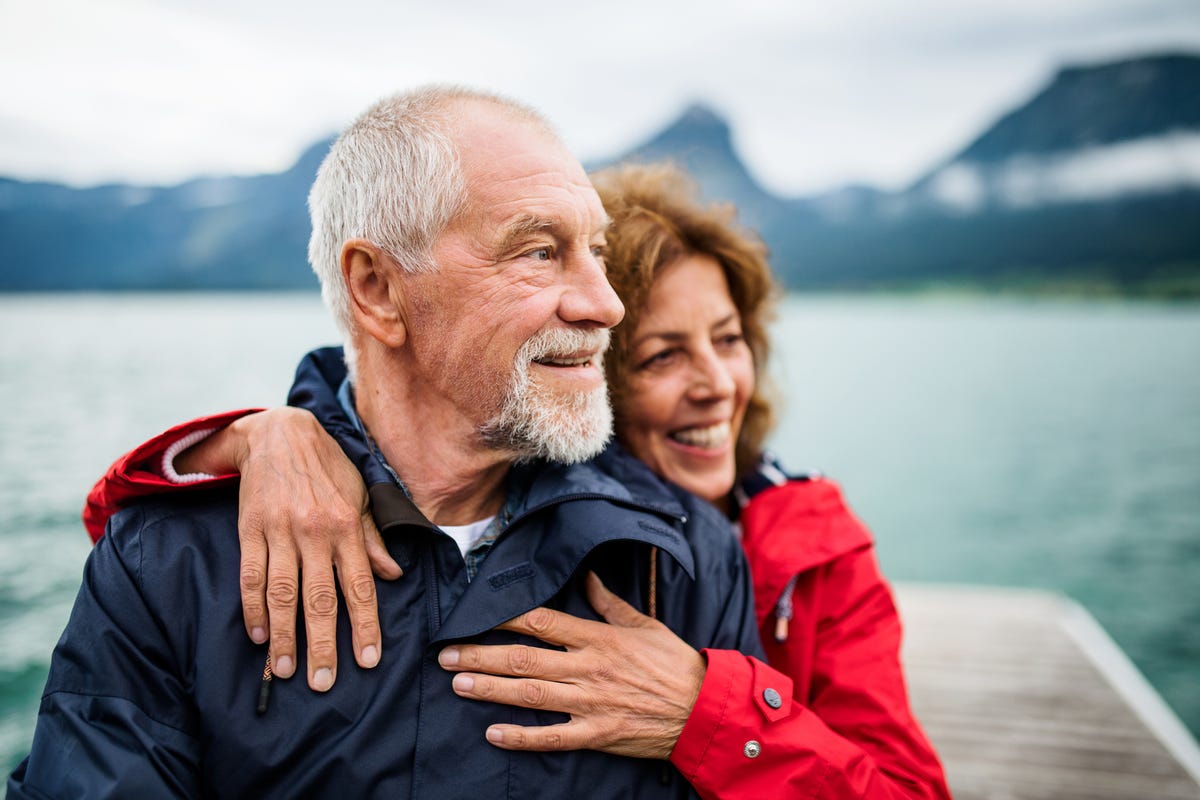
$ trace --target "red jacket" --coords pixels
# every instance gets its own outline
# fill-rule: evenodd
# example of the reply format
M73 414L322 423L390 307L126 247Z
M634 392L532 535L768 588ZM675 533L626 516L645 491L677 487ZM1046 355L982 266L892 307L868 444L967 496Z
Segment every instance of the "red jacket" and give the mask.
M771 666L733 651L706 651L709 665L700 696L670 758L703 797L726 798L949 798L941 763L910 711L899 655L901 626L891 593L879 570L869 532L847 507L837 486L829 480L790 481L755 494L742 512L743 543L752 572L761 638ZM793 615L784 642L776 641L776 603L792 578L797 577L792 596ZM774 690L781 702L774 708L768 690Z
M743 541L753 576L760 635L772 667L735 651L705 650L709 666L697 701L670 759L702 796L708 798L949 798L941 764L910 711L899 656L901 626L892 596L876 562L870 533L845 505L838 487L829 480L788 481L755 494L741 513ZM165 479L161 460L169 445L196 431L222 427L251 411L238 411L197 419L160 434L119 459L89 493L83 520L94 542L101 537L108 517L137 496L211 486L213 481L177 485ZM776 641L776 603L793 577L792 615L786 640Z

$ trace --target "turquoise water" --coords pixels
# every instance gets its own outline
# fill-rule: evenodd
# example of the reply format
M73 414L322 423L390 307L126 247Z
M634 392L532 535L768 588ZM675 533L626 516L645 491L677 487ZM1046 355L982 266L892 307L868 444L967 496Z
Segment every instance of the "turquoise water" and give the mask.
M875 531L884 567L892 579L1037 586L1065 591L1089 608L1194 732L1200 731L1200 338L1200 306L981 300L979 298L789 298L776 325L775 378L788 405L772 445L794 469L817 467L840 480L854 506ZM27 747L50 651L66 619L89 547L77 515L88 487L118 453L175 422L213 410L281 402L297 360L309 346L337 339L316 295L230 295L0 296L0 665L0 765L12 766Z

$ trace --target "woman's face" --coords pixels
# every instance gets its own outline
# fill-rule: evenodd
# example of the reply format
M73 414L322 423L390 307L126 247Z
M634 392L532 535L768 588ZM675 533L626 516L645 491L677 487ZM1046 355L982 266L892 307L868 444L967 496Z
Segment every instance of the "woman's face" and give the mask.
M659 475L724 508L736 476L735 447L755 379L752 355L743 337L740 316L731 298L724 272L713 256L690 254L664 268L652 286L645 309L631 338L629 387L620 410L618 436L628 449Z

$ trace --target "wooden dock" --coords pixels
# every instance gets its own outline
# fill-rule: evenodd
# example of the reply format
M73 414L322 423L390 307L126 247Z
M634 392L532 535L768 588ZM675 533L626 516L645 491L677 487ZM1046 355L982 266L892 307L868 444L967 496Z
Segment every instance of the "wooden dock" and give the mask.
M942 756L956 800L1176 800L1200 800L1200 749L1189 732L1084 608L1058 594L1033 590L898 584L896 590L905 626L904 655L914 710Z

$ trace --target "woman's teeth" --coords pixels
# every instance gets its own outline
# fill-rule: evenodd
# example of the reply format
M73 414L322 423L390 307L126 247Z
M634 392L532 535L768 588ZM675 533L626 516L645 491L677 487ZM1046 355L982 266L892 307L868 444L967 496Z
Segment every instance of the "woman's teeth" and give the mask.
M710 426L690 428L670 433L669 437L683 444L704 448L715 448L723 445L727 442L730 435L730 422L722 422Z

